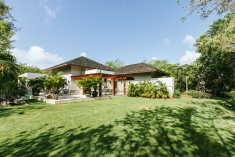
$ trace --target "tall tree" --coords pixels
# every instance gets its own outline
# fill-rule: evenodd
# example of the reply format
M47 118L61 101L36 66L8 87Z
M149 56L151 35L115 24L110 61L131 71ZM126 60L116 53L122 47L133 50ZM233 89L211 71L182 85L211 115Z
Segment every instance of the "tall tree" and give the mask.
M20 63L19 66L19 74L28 73L26 72L35 73L42 73L41 69L35 66L28 66L26 63L22 64L24 63Z
M235 16L231 14L227 14L224 19L220 19L216 21L211 25L209 30L205 34L201 35L199 39L197 39L196 44L197 48L196 52L201 53L200 57L197 59L197 63L200 67L199 71L201 72L200 79L205 82L206 89L213 92L216 95L220 93L220 92L229 91L235 88L235 61L234 63L235 57L235 52L233 48L224 47L222 40L226 40L230 38L230 36L225 37L224 32L231 24ZM233 34L234 36L234 31Z
M113 61L108 61L104 64L107 66L115 70L124 66L125 64L122 60L118 59L117 59Z
M5 4L3 0L0 0L0 67L1 71L0 76L0 99L6 100L6 101L10 99L16 94L17 88L17 83L18 67L16 63L16 59L11 55L12 43L13 42L11 39L14 34L16 30L13 23L14 20L10 13L11 8Z
M233 0L190 0L188 5L188 1L186 5L182 4L185 2L182 2L184 0L178 0L178 4L188 12L188 14L187 16L192 14L192 13L196 11L199 13L200 17L204 19L208 17L212 12L216 12L218 14L222 14L228 11L234 12L235 10L235 1ZM186 17L183 18L183 19L184 20Z
M174 77L176 76L176 70L179 64L171 64L166 60L162 60L154 59L156 60L152 60L149 62L149 66L150 65L163 71L169 74Z

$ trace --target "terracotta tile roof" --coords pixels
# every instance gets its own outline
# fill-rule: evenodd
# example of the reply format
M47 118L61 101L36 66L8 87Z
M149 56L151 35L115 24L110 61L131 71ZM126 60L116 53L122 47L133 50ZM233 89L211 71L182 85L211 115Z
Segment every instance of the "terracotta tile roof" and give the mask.
M97 62L86 57L82 57L84 56L76 58L72 60L70 60L68 61L52 67L46 69L43 71L49 71L47 70L53 69L59 67L65 66L68 65L72 65L80 67L89 68L100 69L102 70L113 71L113 69L106 66Z
M121 68L115 70L115 73L118 74L124 74L137 73L152 72L158 72L163 74L168 75L167 73L151 66L145 63L140 63L136 64L133 64L125 66Z

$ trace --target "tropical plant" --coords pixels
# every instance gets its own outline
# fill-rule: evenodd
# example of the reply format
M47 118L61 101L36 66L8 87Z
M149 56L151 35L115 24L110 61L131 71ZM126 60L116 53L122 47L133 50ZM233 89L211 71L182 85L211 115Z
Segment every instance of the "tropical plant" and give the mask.
M60 92L64 87L66 84L67 86L67 83L63 76L62 77L61 73L55 72L51 72L46 79L44 83L45 88L47 91L48 92L52 94L53 94L53 99L58 99L58 96Z
M29 87L33 88L32 89L32 93L34 96L38 96L41 90L44 89L44 83L46 79L46 77L39 77L41 78L37 78L29 80L28 83Z
M23 96L24 96L24 95L27 91L26 78L24 77L22 77L17 80L19 80L18 87L18 92L20 97Z
M93 97L97 97L98 93L97 91L98 85L99 84L103 83L102 82L102 81L101 77L95 77L91 75L78 81L77 82L77 86L82 87L86 90L84 92L87 94L92 94ZM93 87L93 92L92 90Z
M157 98L168 98L169 96L168 90L167 89L166 84L162 83L161 81L157 81L158 85L157 86L157 96L156 94Z
M173 97L179 99L181 98L181 92L179 90L175 89L174 92Z
M169 96L169 92L168 94L167 88L165 84L159 81L155 82L147 81L143 81L145 82L140 82L136 84L131 83L128 87L128 91L127 95L133 97L137 97L137 96L141 97L150 98L168 98Z
M204 92L194 90L190 90L188 93L188 95L192 96L192 98L207 99L208 99L212 98L212 94Z
M137 91L137 85L136 85L132 83L128 86L128 91L127 96L134 97L138 96Z

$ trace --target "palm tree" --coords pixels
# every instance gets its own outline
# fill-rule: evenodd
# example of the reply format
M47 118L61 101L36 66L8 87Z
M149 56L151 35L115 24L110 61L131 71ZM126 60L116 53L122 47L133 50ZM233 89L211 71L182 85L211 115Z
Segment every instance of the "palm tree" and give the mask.
M92 94L93 97L96 97L98 94L97 90L98 86L98 84L102 82L102 81L101 77L96 77L96 78L91 75L92 76L88 76L88 77L78 81L77 84L79 86L84 88L85 89L85 93L88 94ZM95 89L93 90L95 91L91 92L91 88Z
M53 98L56 99L58 99L58 96L60 92L64 87L64 86L68 84L67 83L66 81L61 74L62 73L55 72L51 72L48 77L45 81L44 84L47 91L53 94Z

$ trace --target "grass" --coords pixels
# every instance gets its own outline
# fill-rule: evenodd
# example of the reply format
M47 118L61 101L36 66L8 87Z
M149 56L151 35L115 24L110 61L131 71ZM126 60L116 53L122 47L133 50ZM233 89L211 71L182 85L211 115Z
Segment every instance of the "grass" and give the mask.
M153 99L120 97L111 99L77 103L56 105L52 105L40 102L31 102L27 105L17 106L5 108L0 108L0 156L208 156L235 156L235 120L234 111L229 110L220 105L220 100L192 99L193 98L171 99Z

